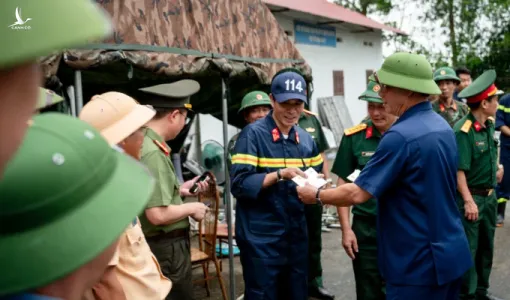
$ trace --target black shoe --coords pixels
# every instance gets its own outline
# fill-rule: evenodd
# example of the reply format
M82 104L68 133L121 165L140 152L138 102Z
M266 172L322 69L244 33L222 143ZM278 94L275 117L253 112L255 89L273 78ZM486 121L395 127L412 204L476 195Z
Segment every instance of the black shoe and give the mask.
M335 296L333 295L323 287L310 287L308 291L308 296L311 297L322 300L331 300L335 298Z

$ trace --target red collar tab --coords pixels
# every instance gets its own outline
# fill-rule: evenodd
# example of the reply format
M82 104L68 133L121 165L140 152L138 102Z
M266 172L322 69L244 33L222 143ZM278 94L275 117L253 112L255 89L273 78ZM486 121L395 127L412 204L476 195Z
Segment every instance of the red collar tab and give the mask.
M486 90L481 93L469 98L467 98L467 102L471 103L475 103L480 102L495 94L498 90L494 83L492 85L487 88Z
M275 127L272 131L273 142L275 142L279 140L280 138L279 130L276 128Z
M477 121L475 121L473 125L476 131L479 132L482 128L481 124Z
M440 103L439 106L441 112L444 112L445 108L444 104L442 103Z
M444 112L446 108L447 107L443 104L445 103L440 103L439 106L441 112ZM456 111L457 110L457 106L454 99L453 102L451 106L452 109Z
M299 133L298 135L297 129L295 132L296 144L299 144L300 142L299 137Z
M169 156L170 152L163 144L156 140L153 140L154 144L166 155L164 156Z
M372 137L373 133L373 126L371 126L367 128L366 131L366 139L368 139Z

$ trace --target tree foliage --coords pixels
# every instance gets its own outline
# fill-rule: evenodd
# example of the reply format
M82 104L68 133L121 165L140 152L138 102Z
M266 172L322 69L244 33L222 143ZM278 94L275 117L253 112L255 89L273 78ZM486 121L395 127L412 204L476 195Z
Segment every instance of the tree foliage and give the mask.
M392 0L334 0L335 3L347 8L358 12L366 16L370 14L377 13L388 14L392 10L393 6Z

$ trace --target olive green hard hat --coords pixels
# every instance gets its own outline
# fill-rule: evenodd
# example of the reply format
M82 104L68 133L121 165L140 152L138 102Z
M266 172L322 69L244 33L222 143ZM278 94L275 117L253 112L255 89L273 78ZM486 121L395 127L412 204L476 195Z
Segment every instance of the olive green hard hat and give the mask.
M245 109L249 107L264 105L271 106L271 101L269 95L261 91L252 91L243 97L240 109L239 108L238 113L240 113Z
M442 93L433 79L433 75L432 68L430 64L423 55L401 52L397 52L386 58L381 68L376 73L376 78L379 83L390 86L404 89L415 92L432 95L438 95Z
M112 26L106 13L94 1L86 0L1 0L0 4L0 35L2 39L2 45L0 49L0 70L31 61L35 61L41 56L48 55L53 51L82 45L107 36L112 33Z
M378 82L373 81L369 81L368 85L366 89L358 98L359 100L363 100L369 102L379 103L383 103L382 99L381 98L378 93L380 90L380 85L376 83Z
M43 88L39 87L39 96L36 108L38 110L42 109L55 104L63 101L65 99L64 98L50 90Z
M457 77L455 70L449 67L440 67L442 68L438 68L434 73L434 81L449 80L456 81L459 83L461 82L460 78Z
M38 288L67 276L99 255L117 239L138 214L142 212L153 191L154 181L148 170L139 162L124 153L118 148L112 148L96 129L78 118L58 113L46 113L34 117L30 122L23 143L14 157L8 164L0 184L0 269L4 270L0 284L0 297Z

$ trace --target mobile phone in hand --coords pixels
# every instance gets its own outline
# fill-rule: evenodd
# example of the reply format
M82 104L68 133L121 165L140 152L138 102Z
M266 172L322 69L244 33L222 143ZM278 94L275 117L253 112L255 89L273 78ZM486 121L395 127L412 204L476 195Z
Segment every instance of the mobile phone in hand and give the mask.
M207 181L208 179L209 181L209 172L204 172L195 182L190 189L190 193L195 194L197 192L198 188L198 183Z

